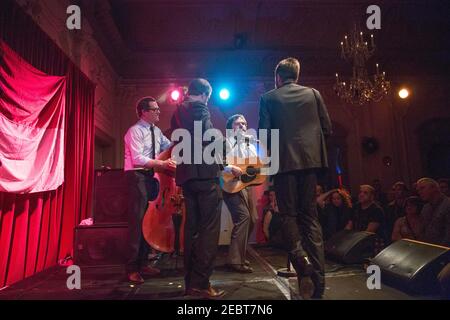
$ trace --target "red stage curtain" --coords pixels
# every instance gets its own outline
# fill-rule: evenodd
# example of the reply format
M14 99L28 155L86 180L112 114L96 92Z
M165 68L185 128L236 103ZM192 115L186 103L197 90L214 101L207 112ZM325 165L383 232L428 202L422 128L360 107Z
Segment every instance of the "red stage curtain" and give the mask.
M94 100L95 86L64 54L13 0L0 0L0 39L4 40L15 52L36 68L47 74L67 77L66 82L65 156L64 184L56 190L29 194L0 193L0 288L13 283L57 264L59 259L72 252L74 227L83 219L89 215L91 209L92 193L94 142Z

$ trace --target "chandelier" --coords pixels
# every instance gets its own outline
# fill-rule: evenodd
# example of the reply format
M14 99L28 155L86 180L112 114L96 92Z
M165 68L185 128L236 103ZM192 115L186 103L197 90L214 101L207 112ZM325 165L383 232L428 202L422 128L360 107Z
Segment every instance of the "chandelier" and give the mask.
M375 44L373 34L370 35L370 44L364 40L364 36L362 31L358 32L356 25L349 37L345 35L344 40L340 43L341 47L341 58L352 63L352 77L348 82L340 81L338 73L336 73L336 82L334 86L334 90L339 97L346 102L356 105L363 105L371 101L378 102L389 93L390 87L390 82L386 80L386 76L385 72L380 72L378 63L376 63L376 73L373 77L373 82L369 77L366 67L366 62L374 53L376 47Z

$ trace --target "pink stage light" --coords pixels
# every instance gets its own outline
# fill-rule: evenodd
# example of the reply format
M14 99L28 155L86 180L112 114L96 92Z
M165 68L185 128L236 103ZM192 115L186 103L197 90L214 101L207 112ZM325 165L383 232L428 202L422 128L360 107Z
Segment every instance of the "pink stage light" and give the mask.
M181 95L179 90L173 90L170 95L171 99L176 102L177 101L178 101Z

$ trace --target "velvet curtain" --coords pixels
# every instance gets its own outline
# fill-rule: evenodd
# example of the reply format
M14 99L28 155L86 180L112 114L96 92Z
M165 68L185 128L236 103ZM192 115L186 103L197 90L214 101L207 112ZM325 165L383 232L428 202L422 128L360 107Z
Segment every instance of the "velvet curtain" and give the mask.
M1 0L0 5L0 38L4 41L19 55L34 67L47 74L58 76L66 76L66 86L65 123L64 182L62 186L53 191L25 194L0 193L0 288L13 283L57 264L58 260L72 252L74 227L90 214L92 199L94 143L94 100L95 86L67 57L27 14L12 0Z

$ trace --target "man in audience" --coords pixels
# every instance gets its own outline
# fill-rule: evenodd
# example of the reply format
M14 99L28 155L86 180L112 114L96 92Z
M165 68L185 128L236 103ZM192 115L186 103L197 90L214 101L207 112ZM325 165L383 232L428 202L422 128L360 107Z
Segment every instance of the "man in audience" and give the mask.
M449 180L449 179L442 178L438 180L440 190L445 196L450 197Z
M424 225L424 230L422 240L426 242L449 247L450 245L450 199L442 193L437 182L430 178L423 178L417 181L417 190L422 200L426 203L422 210L421 214ZM438 280L441 286L442 294L446 297L450 297L450 262L441 271L438 276Z
M386 208L386 207L388 203L387 195L386 193L382 191L382 187L381 183L379 179L374 179L372 183L373 188L374 186L375 192L375 200L383 209Z
M406 185L404 182L399 181L394 184L392 188L394 197L394 201L390 202L386 209L386 235L392 235L393 227L398 218L404 216L404 211L405 203L408 193Z
M347 223L346 229L350 230L371 232L377 234L375 253L379 252L384 247L384 243L386 236L384 230L384 213L382 208L374 201L375 193L375 189L369 185L361 185L358 197L359 201L355 207L352 219Z
M440 245L450 246L450 199L441 192L438 183L434 180L430 178L423 178L417 181L417 190L421 199L426 203L422 210L421 214L424 224L423 241Z

